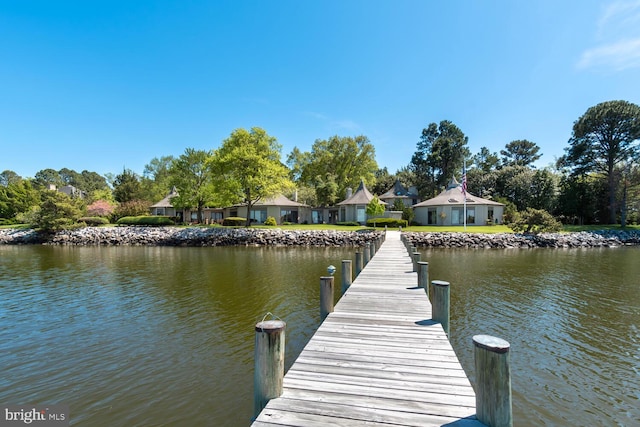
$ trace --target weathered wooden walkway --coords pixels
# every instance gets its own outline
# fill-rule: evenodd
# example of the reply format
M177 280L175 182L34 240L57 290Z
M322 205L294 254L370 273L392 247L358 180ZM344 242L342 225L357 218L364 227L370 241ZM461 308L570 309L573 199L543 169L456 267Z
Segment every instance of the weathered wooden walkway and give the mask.
M285 426L359 426L363 425L402 426L482 426L475 418L475 394L440 324L431 321L431 306L423 289L417 287L417 274L412 272L412 263L398 232L388 232L386 240L316 332L285 376L283 395L270 401L254 422L254 427Z

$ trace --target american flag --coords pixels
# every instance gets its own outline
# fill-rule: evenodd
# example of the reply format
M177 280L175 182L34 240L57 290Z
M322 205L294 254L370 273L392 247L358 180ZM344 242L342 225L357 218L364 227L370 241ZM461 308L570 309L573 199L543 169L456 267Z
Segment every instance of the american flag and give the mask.
M463 166L462 178L461 189L463 195L466 199L467 185L466 166Z

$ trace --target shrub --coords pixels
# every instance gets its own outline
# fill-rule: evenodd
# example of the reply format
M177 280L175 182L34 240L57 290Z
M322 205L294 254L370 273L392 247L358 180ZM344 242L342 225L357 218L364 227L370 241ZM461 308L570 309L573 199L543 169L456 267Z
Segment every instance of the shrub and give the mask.
M344 222L337 222L336 225L341 226L360 226L360 223L355 221L346 221Z
M562 224L546 211L532 208L527 208L526 210L515 214L513 221L507 224L514 232L519 232L536 234L542 232L559 232L562 228Z
M228 217L223 219L223 221L222 225L225 226L242 226L246 224L246 218L238 217Z
M140 200L132 200L125 202L121 203L114 211L114 217L119 218L137 216L144 216L149 213L149 209L150 203Z
M92 216L88 217L82 217L78 219L78 222L84 222L86 225L91 226L95 226L109 224L109 222L107 218L96 216Z
M3 225L12 225L16 224L16 221L13 219L0 218L0 226Z
M268 216L265 221L264 224L266 226L276 226L277 224L276 220L274 217L270 216Z
M117 222L118 225L128 225L151 226L161 226L174 225L174 223L169 217L165 216L128 216L126 217L120 218Z
M376 218L367 220L366 225L370 227L374 227L374 222L376 227L382 227L386 226L391 227L407 227L407 220L402 219L388 218Z
M109 217L114 213L115 207L111 202L104 200L97 200L87 206L87 213L89 217Z

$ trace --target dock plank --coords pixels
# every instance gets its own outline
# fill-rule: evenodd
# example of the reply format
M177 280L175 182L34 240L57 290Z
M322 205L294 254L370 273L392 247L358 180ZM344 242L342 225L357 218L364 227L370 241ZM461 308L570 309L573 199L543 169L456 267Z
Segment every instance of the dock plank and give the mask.
M386 241L345 293L302 351L285 376L283 395L270 401L252 424L256 427L281 426L429 426L472 427L484 425L475 420L475 393L441 325L432 321L431 306L424 290L417 287L417 275L412 270L412 264L398 232L388 232Z

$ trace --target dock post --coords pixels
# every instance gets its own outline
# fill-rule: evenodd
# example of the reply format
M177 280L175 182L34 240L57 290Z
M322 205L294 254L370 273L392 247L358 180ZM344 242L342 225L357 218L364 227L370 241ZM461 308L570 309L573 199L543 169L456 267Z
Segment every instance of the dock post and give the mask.
M363 268L363 253L359 250L355 252L355 273L356 277L359 275Z
M363 267L367 265L369 263L370 259L370 244L368 243L366 243L364 249L364 254L363 259L364 257L363 263Z
M510 373L510 359L509 354L510 344L502 339L486 335L473 336L476 379L476 414L479 421L489 426L496 427L513 427L511 382Z
M320 278L320 316L322 322L326 318L329 313L333 312L334 306L333 294L334 292L334 276L326 276Z
M370 259L373 258L376 252L376 248L375 243L371 243L369 247L370 251Z
M432 308L432 319L437 322L441 323L445 333L449 336L450 303L450 283L445 281L435 280L431 282Z
M424 289L428 296L429 295L428 284L429 284L428 277L428 262L424 261L418 261L418 286Z
M413 272L417 272L418 270L418 262L420 261L421 255L419 252L415 251L412 253L413 271Z
M342 260L342 293L343 295L352 283L352 260Z
M259 415L270 399L276 398L282 395L283 389L284 366L285 352L285 333L286 323L281 320L273 320L263 321L257 323L255 327L254 381L254 419Z

